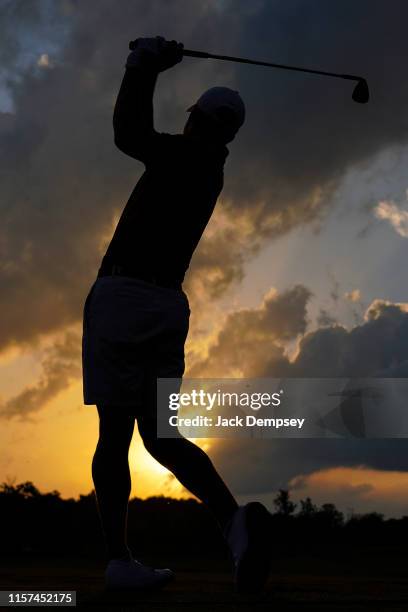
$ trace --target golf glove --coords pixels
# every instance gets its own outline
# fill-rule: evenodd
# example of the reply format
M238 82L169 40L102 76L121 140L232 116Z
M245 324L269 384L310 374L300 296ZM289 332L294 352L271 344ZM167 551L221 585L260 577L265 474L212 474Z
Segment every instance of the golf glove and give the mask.
M160 72L170 68L181 61L183 56L183 43L177 43L175 40L169 41L160 36L153 38L140 38L133 42L138 45L128 56L126 64L127 68L144 66L153 68Z

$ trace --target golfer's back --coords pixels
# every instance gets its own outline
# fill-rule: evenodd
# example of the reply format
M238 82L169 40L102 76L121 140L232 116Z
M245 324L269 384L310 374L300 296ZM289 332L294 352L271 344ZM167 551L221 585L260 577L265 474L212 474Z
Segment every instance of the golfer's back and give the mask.
M194 251L210 218L223 184L223 168L228 151L226 146L199 142L182 134L174 135L154 132L137 157L145 164L146 169L133 191L125 207L103 260L103 265L116 264L140 269L142 273L169 279L177 284L182 282Z

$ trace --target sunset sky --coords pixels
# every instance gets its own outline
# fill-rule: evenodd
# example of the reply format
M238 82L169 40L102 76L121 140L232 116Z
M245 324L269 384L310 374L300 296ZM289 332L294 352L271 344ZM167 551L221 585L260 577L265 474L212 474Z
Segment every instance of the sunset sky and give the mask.
M182 131L189 107L206 88L220 84L238 89L247 107L247 122L229 147L223 192L184 282L192 310L190 332L186 350L186 375L198 377L265 377L408 376L408 301L407 284L408 226L408 81L406 77L408 4L403 0L118 0L0 0L0 272L1 294L0 346L0 480L32 481L42 490L58 489L65 498L92 490L90 464L97 436L96 408L82 405L81 346L83 304L119 216L144 166L120 153L113 144L112 113L131 38L159 35L182 42L189 48L366 76L373 96L368 106L352 103L350 82L243 65L188 58L159 77L155 98L155 129L166 132ZM261 499L271 506L278 487L290 487L295 500L310 495L316 503L335 502L343 511L377 511L396 516L408 513L408 440L210 440L200 440L239 500ZM145 453L136 434L130 453L134 495L187 495L168 473Z

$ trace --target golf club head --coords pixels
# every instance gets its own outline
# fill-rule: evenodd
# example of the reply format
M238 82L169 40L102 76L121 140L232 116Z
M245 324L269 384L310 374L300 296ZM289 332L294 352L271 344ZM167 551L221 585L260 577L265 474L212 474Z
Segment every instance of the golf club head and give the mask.
M368 85L365 79L360 79L355 87L354 92L353 90L352 98L355 102L364 104L369 101L369 90Z

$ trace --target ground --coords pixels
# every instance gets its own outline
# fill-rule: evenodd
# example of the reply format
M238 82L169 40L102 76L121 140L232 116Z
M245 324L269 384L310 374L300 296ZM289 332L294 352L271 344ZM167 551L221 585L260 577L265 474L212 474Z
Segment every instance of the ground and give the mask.
M196 558L180 558L168 556L159 560L162 566L169 566L177 572L177 580L161 592L148 594L135 594L123 592L105 593L103 585L104 560L81 559L27 555L23 558L1 558L1 589L77 590L78 607L101 608L112 610L147 612L168 612L183 611L218 612L308 611L312 612L365 611L408 612L408 573L403 552L398 553L378 550L370 553L343 555L341 559L333 560L325 556L289 555L283 560L275 559L268 590L262 598L242 598L233 593L228 563L223 560L201 559L198 551ZM153 561L144 557L144 563Z

